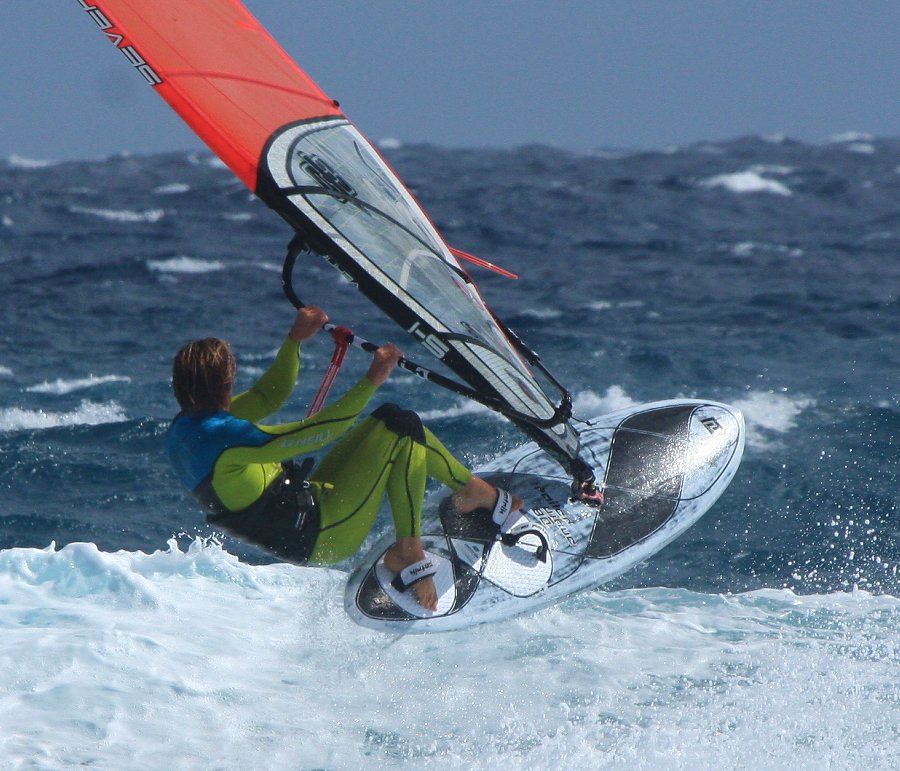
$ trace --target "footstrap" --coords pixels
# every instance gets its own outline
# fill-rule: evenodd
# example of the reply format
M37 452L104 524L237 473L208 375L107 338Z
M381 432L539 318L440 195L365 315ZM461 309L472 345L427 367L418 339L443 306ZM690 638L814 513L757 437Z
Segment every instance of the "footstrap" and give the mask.
M532 523L518 511L512 511L513 497L510 492L497 488L497 499L492 514L493 521L499 528L498 540L505 545L512 546L518 546L521 539L527 535L535 535L541 542L535 554L539 561L546 562L550 547L546 532L539 525Z
M396 575L391 582L391 586L399 592L404 593L417 582L425 578L436 574L437 568L430 556L424 559L407 566Z
M501 532L507 526L511 511L513 498L511 494L505 490L497 488L497 499L491 514L494 523L501 527Z
M518 546L521 539L527 535L534 535L539 539L540 543L535 553L536 558L542 562L546 562L550 547L548 539L545 532L540 528L525 525L520 529L517 528L510 532L500 534L498 538L504 545L513 546Z

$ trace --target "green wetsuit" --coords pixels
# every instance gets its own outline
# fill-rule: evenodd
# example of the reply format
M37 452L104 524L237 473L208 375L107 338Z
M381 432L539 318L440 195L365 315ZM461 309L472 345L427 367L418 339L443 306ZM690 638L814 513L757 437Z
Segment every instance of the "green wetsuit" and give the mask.
M284 481L284 461L319 450L339 439L310 477L314 497L318 505L318 529L311 554L299 561L321 564L336 562L355 553L371 530L386 493L389 500L398 537L419 536L426 478L434 478L455 490L464 486L472 475L412 413L386 404L352 427L378 388L365 377L338 400L311 418L277 425L263 425L256 422L278 411L292 392L299 372L299 345L288 338L282 345L273 364L251 389L234 397L228 412L180 413L173 421L167 437L167 452L186 487L197 494L211 491L217 510L234 513L233 522L245 516L260 520L268 515L267 509L258 505L269 492ZM247 539L290 560L294 553L289 546L276 548L264 535Z

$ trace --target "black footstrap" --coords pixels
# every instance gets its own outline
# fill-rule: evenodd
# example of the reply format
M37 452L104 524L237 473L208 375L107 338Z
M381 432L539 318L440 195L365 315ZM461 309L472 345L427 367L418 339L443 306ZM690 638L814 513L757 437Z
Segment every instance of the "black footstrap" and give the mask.
M539 539L540 543L535 554L538 560L542 562L546 562L550 547L546 535L540 530L536 528L528 528L511 533L501 534L498 539L505 545L512 546L518 546L521 539L527 535L534 535Z
M437 568L431 558L426 558L407 566L391 580L391 586L400 593L404 593L417 582L425 578L436 574Z

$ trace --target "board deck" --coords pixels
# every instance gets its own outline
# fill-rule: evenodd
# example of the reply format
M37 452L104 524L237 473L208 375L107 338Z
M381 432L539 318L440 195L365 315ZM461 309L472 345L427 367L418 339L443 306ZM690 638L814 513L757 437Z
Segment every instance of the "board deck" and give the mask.
M570 481L551 457L532 443L506 454L477 470L477 474L526 500L525 516L543 525L550 535L551 550L545 562L537 559L537 538L512 547L499 542L487 511L457 514L445 489L427 498L423 525L425 550L438 559L439 609L433 613L420 607L411 593L401 594L390 586L392 575L381 562L394 537L386 536L374 546L348 580L344 607L355 622L371 628L412 633L450 630L507 618L553 604L572 594L601 585L654 554L690 527L714 504L736 473L744 447L744 425L740 411L723 404L692 400L670 400L624 410L585 422L580 429L582 448L603 483L605 502L600 507L570 500Z

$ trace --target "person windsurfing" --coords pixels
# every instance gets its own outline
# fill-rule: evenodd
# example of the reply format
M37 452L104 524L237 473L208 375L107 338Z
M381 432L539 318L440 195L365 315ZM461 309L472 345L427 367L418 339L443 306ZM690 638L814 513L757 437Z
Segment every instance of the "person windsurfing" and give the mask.
M229 345L216 337L191 341L178 350L173 362L173 391L181 409L168 430L165 450L184 486L195 495L213 526L297 565L328 565L345 559L356 553L371 530L385 495L390 502L397 540L384 556L385 566L396 575L392 583L399 592L410 588L425 609L436 610L435 566L424 551L420 537L426 478L436 479L453 490L453 503L461 513L486 510L508 544L536 528L518 513L523 501L477 477L454 457L412 411L384 403L357 424L358 418L380 385L386 381L402 355L392 343L378 348L366 375L336 402L307 419L268 426L257 422L277 412L293 391L299 372L301 344L311 339L329 318L319 307L301 308L271 367L245 392L232 396L237 365ZM328 446L333 445L314 470L312 457L298 464L294 459Z

